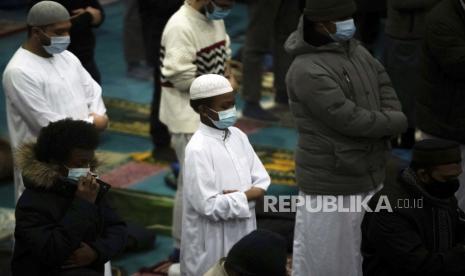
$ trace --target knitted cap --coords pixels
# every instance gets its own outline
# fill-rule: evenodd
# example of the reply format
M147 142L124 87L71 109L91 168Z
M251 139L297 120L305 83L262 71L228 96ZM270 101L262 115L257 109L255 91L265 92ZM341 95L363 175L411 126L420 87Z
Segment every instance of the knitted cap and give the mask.
M352 0L306 0L306 4L304 14L308 19L314 22L331 21L343 18L352 16L357 10L355 2Z
M43 26L65 21L70 19L70 16L68 12L65 7L58 3L53 1L41 1L34 5L30 10L27 16L27 25L32 26Z
M461 153L460 144L452 141L441 140L437 139L428 139L416 143L413 149L412 158L412 162L419 165L426 166L435 166L449 164L460 163L462 159L461 158Z
M286 265L287 261L286 242L280 235L266 230L255 230L244 237L232 247L227 256L225 267L231 268L242 275L267 276L286 276Z
M225 94L234 91L228 79L220 75L214 74L207 74L197 77L192 83L190 89L190 99L194 100L212 97L219 95Z

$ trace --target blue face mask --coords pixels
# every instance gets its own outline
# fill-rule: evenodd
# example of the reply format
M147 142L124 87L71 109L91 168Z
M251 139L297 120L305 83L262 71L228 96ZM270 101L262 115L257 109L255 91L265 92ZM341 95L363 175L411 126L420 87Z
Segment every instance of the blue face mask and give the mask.
M236 123L237 119L237 114L235 106L233 106L233 107L227 110L222 111L218 112L212 109L209 109L218 114L219 121L214 120L210 118L210 119L215 126L219 129L227 129L227 128L232 126Z
M52 55L61 53L67 49L70 43L70 36L52 36L54 37L50 37L50 45L43 45L43 47L47 53L48 53Z
M337 22L335 22L336 26L336 33L332 34L328 32L330 37L335 41L338 42L348 41L348 40L352 39L356 31L356 27L353 19L348 19L348 20Z
M224 9L215 4L214 0L213 2L212 0L211 3L213 7L213 11L211 12L208 11L208 7L206 10L206 15L208 19L213 20L221 20L228 16L230 14L231 10L232 9Z

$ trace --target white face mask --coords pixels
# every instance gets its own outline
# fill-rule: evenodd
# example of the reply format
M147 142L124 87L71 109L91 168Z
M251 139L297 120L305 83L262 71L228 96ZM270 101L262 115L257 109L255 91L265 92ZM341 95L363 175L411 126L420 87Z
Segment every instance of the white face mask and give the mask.
M80 177L86 177L90 172L90 168L68 168L68 178L78 181Z
M45 51L51 55L61 53L67 49L71 41L69 36L54 36L50 37L44 32L43 32L45 36L47 36L50 40L50 45L42 45Z
M331 38L335 41L338 42L347 41L351 39L352 39L355 34L356 30L356 25L355 27L354 19L349 19L344 21L334 22L336 26L336 33L333 34L326 30Z

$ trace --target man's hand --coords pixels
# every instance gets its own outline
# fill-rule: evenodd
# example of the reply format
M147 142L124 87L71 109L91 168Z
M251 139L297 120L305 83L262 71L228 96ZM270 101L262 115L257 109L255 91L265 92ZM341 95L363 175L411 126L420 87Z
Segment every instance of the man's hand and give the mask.
M92 17L92 25L95 25L93 26L100 24L102 20L102 15L100 10L92 7L90 6L88 6L85 10L85 11L90 13Z
M89 173L86 177L81 177L78 182L76 191L75 196L87 201L91 203L95 203L99 190L99 185L97 182L96 178Z
M238 190L223 190L223 194L228 194L236 192L238 192Z
M72 14L71 19L73 19L80 16L81 15L85 12L86 12L86 10L82 8L78 9L72 10Z
M99 115L95 113L91 113L90 116L92 116L94 118L94 122L93 122L96 128L100 131L104 131L108 126L109 119L108 118L106 115Z
M82 267L87 266L94 262L97 258L98 257L97 252L88 245L85 243L81 242L80 246L81 247L74 251L70 257L66 262L64 267Z
M238 91L237 90L239 87L238 83L234 75L234 74L231 73L228 78L229 81L234 91Z
M225 68L225 72L224 77L228 79L234 91L238 91L236 90L240 87L239 86L235 77L232 71L231 65L229 60L226 64Z
M264 190L259 188L253 187L245 192L245 194L247 198L248 201L253 201L258 199L264 196L265 192Z

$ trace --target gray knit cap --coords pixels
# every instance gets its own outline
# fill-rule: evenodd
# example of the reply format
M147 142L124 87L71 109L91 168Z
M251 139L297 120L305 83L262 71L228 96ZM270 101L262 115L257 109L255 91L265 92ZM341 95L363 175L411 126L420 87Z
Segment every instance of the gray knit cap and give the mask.
M32 26L43 26L65 21L70 19L70 15L64 6L56 2L52 1L41 1L34 5L30 10L27 17L27 25Z

